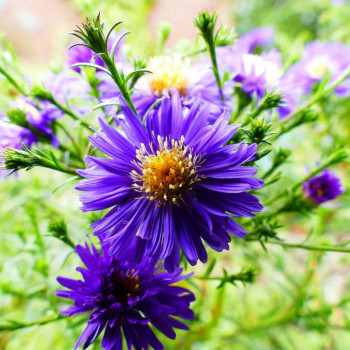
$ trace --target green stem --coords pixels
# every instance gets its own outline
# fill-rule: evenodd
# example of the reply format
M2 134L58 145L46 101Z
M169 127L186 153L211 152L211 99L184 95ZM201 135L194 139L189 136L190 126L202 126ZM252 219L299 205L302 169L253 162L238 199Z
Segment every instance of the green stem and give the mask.
M72 110L67 107L66 107L61 104L54 98L50 99L51 104L52 103L58 108L66 114L76 121L77 121L84 127L91 132L93 132L92 131L89 124L82 120L81 120L79 116L75 114Z
M345 253L350 253L350 248L346 248L334 246L311 245L300 244L296 243L287 243L282 241L278 241L268 240L267 243L272 244L279 245L288 248L295 248L307 250L312 251L320 251L318 252L327 251Z
M263 174L261 178L265 180L267 178L282 164L274 164L269 168L271 169L269 169Z
M7 80L8 80L10 84L12 84L17 91L24 95L27 95L23 88L17 83L15 79L11 77L11 75L6 72L1 66L0 69L0 74L4 75Z
M118 87L125 101L129 106L135 114L137 116L139 115L138 114L134 105L132 101L128 90L121 80L120 76L115 65L110 57L109 57L108 54L101 56L106 66L110 72L112 78Z
M71 141L74 148L76 152L76 154L72 153L69 149L68 151L78 159L81 161L83 160L82 155L82 151L80 147L77 143L74 138L63 124L57 121L55 121L55 125L56 125L62 129L62 130Z
M64 316L62 315L57 315L56 317L50 318L29 322L11 322L11 320L9 324L0 324L0 331L12 331L25 328L39 325L43 325L60 320L64 318Z
M205 48L201 48L196 50L191 51L188 53L182 56L182 58L190 57L193 56L206 52L207 48L203 47Z
M207 42L207 44L209 52L213 67L212 66L213 71L218 87L222 102L223 101L225 100L225 98L223 94L223 86L222 81L220 77L217 62L216 55L215 44L210 42Z
M50 161L45 161L39 166L45 167L50 169L59 171L60 172L70 174L68 175L80 176L77 172L77 170L66 166L64 164L60 163L58 167L55 163L54 163Z

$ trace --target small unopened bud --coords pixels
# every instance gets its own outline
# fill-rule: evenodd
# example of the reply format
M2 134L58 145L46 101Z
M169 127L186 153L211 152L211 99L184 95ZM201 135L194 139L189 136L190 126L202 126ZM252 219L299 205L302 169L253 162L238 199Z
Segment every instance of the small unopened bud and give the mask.
M52 218L48 226L48 230L52 235L53 236L62 241L73 248L75 248L75 245L69 236L67 231L67 227L66 224L63 219Z

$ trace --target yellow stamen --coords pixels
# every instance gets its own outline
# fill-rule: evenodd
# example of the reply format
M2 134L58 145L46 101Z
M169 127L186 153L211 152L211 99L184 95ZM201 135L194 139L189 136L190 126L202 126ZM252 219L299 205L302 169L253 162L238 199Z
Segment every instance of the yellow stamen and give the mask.
M176 203L180 200L182 195L185 191L190 190L192 185L199 180L197 170L201 162L201 158L197 156L193 156L190 149L184 145L183 138L179 141L158 138L159 151L150 153L141 150L137 151L137 159L140 161L135 163L140 170L140 173L131 172L131 176L134 182L133 187L134 189L147 195L150 200L156 199L160 203L164 203L169 202Z
M180 95L185 95L187 91L189 84L189 77L190 65L189 60L184 60L177 56L158 56L150 59L149 63L148 68L153 74L145 76L148 80L151 90L158 96L162 96L164 90L170 91L171 89L175 89L179 91ZM167 148L167 145L164 145L165 149Z

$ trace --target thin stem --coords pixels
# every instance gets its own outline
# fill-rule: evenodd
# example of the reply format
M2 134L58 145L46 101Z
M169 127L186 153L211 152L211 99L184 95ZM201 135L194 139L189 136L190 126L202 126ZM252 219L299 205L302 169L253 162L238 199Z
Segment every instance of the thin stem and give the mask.
M280 164L274 164L260 177L265 180L268 177L278 168Z
M57 121L55 121L55 125L56 125L62 129L62 130L71 141L74 148L76 152L76 155L77 159L82 160L82 151L80 147L77 143L74 138L63 124ZM70 153L72 154L71 150Z
M219 91L222 101L226 100L223 93L223 83L220 77L219 72L216 55L216 41L218 33L215 33L215 28L218 16L217 12L215 12L210 15L208 11L203 11L205 12L200 13L197 19L194 20L194 24L199 30L204 40L211 59L213 72Z
M57 170L57 171L65 173L76 176L80 176L77 172L77 170L66 166L61 163L59 167L52 163L50 162L48 162L40 166L44 167L49 168L53 170Z
M106 66L110 72L112 78L118 87L125 101L129 106L135 114L137 116L139 115L138 114L136 109L133 103L129 92L122 81L115 65L110 57L106 54L101 57L103 60Z
M216 54L215 45L216 44L207 42L209 52L213 67L212 67L215 78L218 86L222 102L223 100L224 102L225 98L223 94L223 86L222 81L220 77L217 63Z
M34 167L38 166L55 170L72 175L79 176L76 169L68 167L59 161L55 155L51 150L49 155L39 150L30 150L23 144L24 150L11 149L7 149L2 155L4 159L4 164L3 168L8 170L17 171L23 169L29 170Z
M60 320L64 318L64 316L62 315L57 315L57 316L50 318L43 319L30 322L10 322L9 324L5 325L0 324L0 331L11 331L25 328L39 325L43 325Z
M202 280L209 280L220 281L224 278L220 277L214 277L198 276L193 276L194 278Z
M268 240L267 243L272 244L279 245L288 248L295 248L307 250L312 251L320 251L318 252L324 251L328 252L326 251L345 253L350 253L350 248L346 248L334 246L311 245L300 244L296 243L288 243L281 241Z
M10 76L1 66L0 68L0 74L4 75L9 82L10 83L14 86L16 90L20 92L21 94L26 95L27 95L23 88L17 83L15 79Z
M191 51L188 53L183 55L182 58L190 57L193 56L206 52L206 51L207 50L205 46L204 48L202 48L195 50Z
M75 114L72 110L67 107L66 107L61 104L54 98L50 99L51 104L52 103L58 108L66 114L76 121L78 121L80 124L91 132L93 132L92 131L89 124L82 120L81 120L79 116Z

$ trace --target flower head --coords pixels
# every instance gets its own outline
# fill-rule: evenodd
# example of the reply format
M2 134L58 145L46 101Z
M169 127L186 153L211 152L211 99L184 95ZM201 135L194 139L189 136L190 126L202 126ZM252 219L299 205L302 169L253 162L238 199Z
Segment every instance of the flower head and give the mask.
M26 129L26 130L33 135L31 136L37 140L38 138L34 130L35 130L50 141L54 147L59 147L59 142L55 135L52 127L55 119L56 114L51 112L51 108L48 103L44 102L40 105L35 103L27 97L23 96L17 100L17 107L25 113L25 116L30 128Z
M330 84L342 76L350 65L350 48L341 43L317 42L310 42L305 48L302 58L296 63L290 67L280 81L280 85L285 101L285 106L279 109L279 113L282 118L287 116L294 111L305 95L310 93L315 83L320 83L328 73ZM335 88L334 92L340 96L348 96L349 92L349 78L346 81Z
M86 243L85 246L77 246L76 250L86 267L76 269L83 275L83 280L75 280L58 276L58 282L70 290L61 290L56 292L57 296L74 300L74 305L61 312L70 316L87 312L91 313L87 326L78 340L75 350L84 342L84 349L91 345L104 329L102 347L107 350L123 350L122 332L125 338L128 349L148 349L150 345L155 349L163 349L162 345L155 335L150 324L168 337L174 339L176 335L173 328L188 329L179 319L189 320L193 318L193 312L189 307L191 302L195 299L193 294L188 290L182 287L173 285L189 276L181 275L182 269L177 269L174 273L160 272L160 267L156 268L150 259L145 259L138 266L125 261L121 262L109 256L107 250L103 249L102 256L93 245L89 247Z
M204 61L192 64L190 59L184 59L179 56L157 56L150 59L147 69L153 73L147 74L140 78L135 86L135 91L132 97L136 107L142 116L152 104L162 97L171 95L172 91L178 91L183 105L190 107L197 97L204 103L209 103L211 108L211 113L215 117L220 116L224 107L228 105L222 101L215 78L211 69L209 61ZM226 82L224 89L224 95L227 101L232 89L232 83Z
M314 83L319 82L328 74L330 75L330 82L334 81L344 74L350 63L350 48L341 43L317 42L312 42L306 45L302 59L293 65L286 74L289 79L293 80L298 85L303 87L303 92L308 93L310 92ZM340 95L347 94L348 92L347 84L345 83L336 88L335 92Z
M325 169L321 175L313 177L309 180L303 184L303 188L304 196L309 199L316 204L320 204L327 201L333 200L344 192L342 185L339 178L335 174L331 173L328 169Z
M193 266L198 260L207 261L207 254L202 241L217 251L229 248L228 244L231 240L230 233L242 238L245 232L232 218L244 216L253 217L253 212L260 211L262 207L256 197L246 191L260 188L263 184L261 180L252 177L256 172L256 168L243 164L253 160L257 145L235 144L225 145L238 129L238 125L228 125L230 117L229 113L223 113L213 125L207 124L210 117L210 107L200 108L201 102L197 100L189 111L183 108L179 94L175 92L171 98L165 97L159 109L152 111L146 119L146 127L127 107L123 106L125 121L121 126L126 137L101 120L102 131L91 137L92 144L110 158L87 157L90 167L86 170L81 170L80 174L88 179L78 184L77 189L88 192L81 196L84 211L93 211L112 208L107 215L93 224L94 232L110 245L110 253L120 259L126 256L135 258L138 262L145 256L155 257L165 261L165 269L173 271L179 264L181 249L188 260ZM129 244L135 244L136 249L128 251Z
M263 97L266 91L270 91L274 88L278 88L280 84L280 79L282 75L280 55L277 51L273 50L259 55L251 53L242 49L240 44L235 45L237 46L221 48L220 52L222 57L220 61L221 67L227 69L233 78L234 81L240 83L243 91L250 94L252 97L255 93L259 97Z

